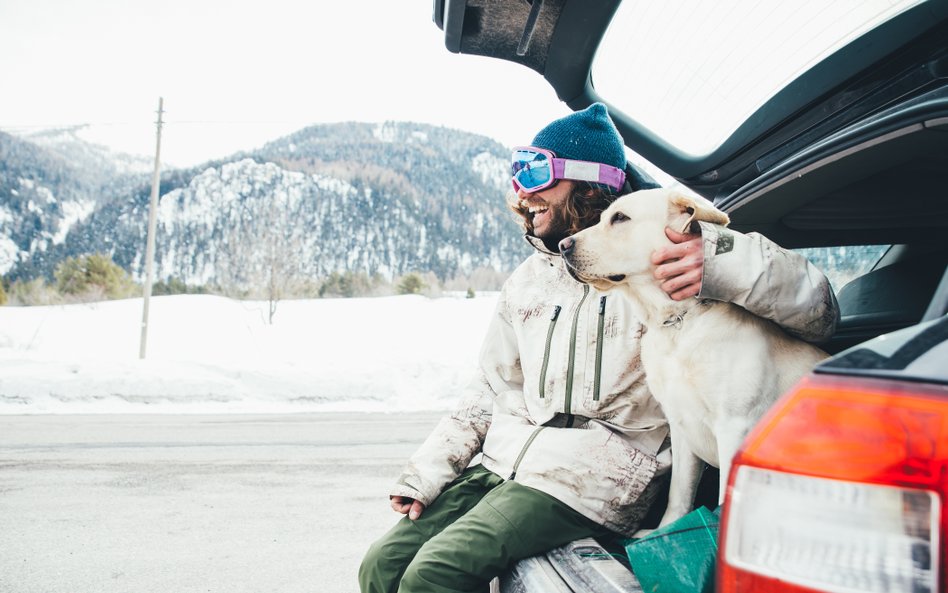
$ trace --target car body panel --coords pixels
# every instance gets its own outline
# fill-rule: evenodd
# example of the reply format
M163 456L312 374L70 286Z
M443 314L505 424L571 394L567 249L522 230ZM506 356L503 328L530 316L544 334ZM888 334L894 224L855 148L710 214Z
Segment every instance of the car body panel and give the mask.
M555 549L543 556L533 557L520 562L500 583L500 593L569 593L573 591L594 591L598 593L641 593L643 589L634 575L630 572L627 564L619 561L592 538L584 538Z

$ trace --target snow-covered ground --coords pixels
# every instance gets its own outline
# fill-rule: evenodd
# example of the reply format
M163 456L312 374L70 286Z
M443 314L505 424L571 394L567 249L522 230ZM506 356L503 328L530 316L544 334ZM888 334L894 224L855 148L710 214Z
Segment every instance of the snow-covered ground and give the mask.
M267 302L240 301L209 295L164 296L151 298L146 359L139 359L142 311L142 299L41 307L0 307L0 414L89 413L231 413L355 411L412 411L449 409L471 376L486 326L496 303L496 292L474 298L406 296L350 299L322 299L280 301L272 326L267 321Z

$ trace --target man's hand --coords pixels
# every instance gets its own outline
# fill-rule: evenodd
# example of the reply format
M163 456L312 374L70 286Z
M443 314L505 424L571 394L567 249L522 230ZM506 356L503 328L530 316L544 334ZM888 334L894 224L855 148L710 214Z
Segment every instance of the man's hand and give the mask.
M407 514L410 520L415 520L419 518L426 508L424 504L417 500L408 497L398 496L391 496L390 499L392 508L397 512L403 514Z
M665 234L674 244L656 249L651 256L651 262L657 266L654 272L655 278L662 281L660 287L674 300L683 300L697 295L700 291L703 274L703 247L701 236L696 234L685 234L666 228Z

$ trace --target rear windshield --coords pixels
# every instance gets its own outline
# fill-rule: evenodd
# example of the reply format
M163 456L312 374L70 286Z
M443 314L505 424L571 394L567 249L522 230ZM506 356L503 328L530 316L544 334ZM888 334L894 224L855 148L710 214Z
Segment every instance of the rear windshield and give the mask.
M838 49L922 0L892 0L761 2L757 0L740 0L724 3L699 0L623 0L599 48L592 67L593 83L599 95L666 141L686 153L703 157L722 144L750 115L802 73Z

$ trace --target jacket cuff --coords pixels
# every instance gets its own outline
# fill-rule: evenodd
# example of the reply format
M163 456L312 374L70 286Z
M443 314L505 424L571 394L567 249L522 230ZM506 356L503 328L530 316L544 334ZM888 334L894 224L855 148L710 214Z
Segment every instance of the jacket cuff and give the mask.
M738 281L742 276L749 275L747 271L742 271L736 268L754 264L746 258L738 256L722 257L732 253L735 248L735 233L722 226L701 221L699 224L703 241L703 270L701 287L697 297L729 302L738 302L750 292ZM757 277L759 272L749 271Z
M417 500L427 507L433 502L436 496L427 495L407 482L407 481L418 476L410 476L404 473L391 490L388 496L401 496Z
M807 341L818 342L826 340L834 333L839 314L836 298L826 277L802 255L782 248L758 233L744 234L716 225L701 221L704 267L699 297L729 302L742 307L754 314L774 322L790 333Z

